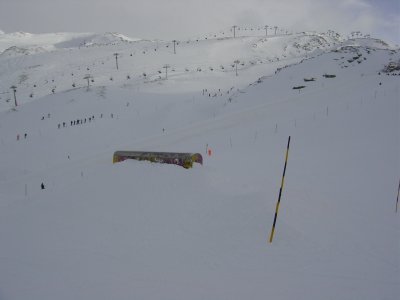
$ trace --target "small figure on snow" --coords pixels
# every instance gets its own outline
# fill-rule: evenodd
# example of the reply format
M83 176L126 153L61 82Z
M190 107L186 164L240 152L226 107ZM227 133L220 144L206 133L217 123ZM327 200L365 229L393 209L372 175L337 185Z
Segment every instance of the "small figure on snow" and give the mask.
M41 189L44 190L45 188L43 181L41 184Z

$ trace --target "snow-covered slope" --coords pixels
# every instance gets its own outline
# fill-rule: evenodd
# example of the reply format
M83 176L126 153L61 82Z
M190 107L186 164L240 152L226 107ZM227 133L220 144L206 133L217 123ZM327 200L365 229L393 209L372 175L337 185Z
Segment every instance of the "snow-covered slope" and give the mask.
M66 49L11 58L5 55L0 58L1 99L0 128L0 299L323 299L397 299L400 292L400 246L399 215L394 212L400 173L400 118L398 69L384 74L384 67L400 60L399 50L377 46L375 40L346 41L315 34L297 34L288 36L250 37L181 41L174 52L172 42L148 41ZM201 152L205 163L188 170L177 166L128 161L112 165L112 153L117 150ZM281 181L288 135L291 142L285 181L273 244L268 243ZM17 85L17 97L21 104L15 109L9 86ZM232 63L240 60L237 77ZM94 77L87 89L86 74ZM164 64L170 64L166 80ZM114 53L119 53L117 71Z
M102 38L95 38L82 34L81 37L62 42L52 42L51 46L62 45L61 49L44 54L44 44L26 49L16 45L0 54L0 90L4 95L0 101L0 111L11 107L5 101L12 99L10 87L16 85L19 103L26 103L49 94L87 86L86 74L93 77L90 84L94 86L113 85L124 85L147 90L153 92L191 92L201 90L212 81L216 89L229 88L233 86L241 87L263 76L273 74L277 69L292 63L296 63L308 57L318 55L324 51L337 48L340 43L338 39L324 35L303 34L265 37L250 37L179 41L175 47L172 42L158 41L138 41L103 45ZM235 61L239 61L238 68L241 78L236 79L233 75L236 70ZM171 66L167 69L170 81L164 82L166 65ZM178 88L170 88L173 83L177 83ZM115 57L118 53L118 71ZM70 48L79 45L86 45L80 48ZM107 41L113 40L104 36ZM37 54L20 56L22 54Z

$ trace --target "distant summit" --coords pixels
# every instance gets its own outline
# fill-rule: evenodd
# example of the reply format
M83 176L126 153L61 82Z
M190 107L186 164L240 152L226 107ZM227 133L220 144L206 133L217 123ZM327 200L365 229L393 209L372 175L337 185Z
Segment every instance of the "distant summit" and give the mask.
M19 31L17 32L10 33L8 34L10 37L23 38L29 38L33 36L33 34L27 32Z
M131 38L119 33L115 33L107 32L108 33L100 34L95 34L91 37L85 41L85 46L96 45L105 45L117 43L122 42L132 42L141 40L139 39L135 39Z
M76 48L84 46L102 45L106 45L139 41L140 39L131 38L119 33L104 33L100 34L94 33L70 33L66 32L62 33L51 33L35 34L24 32L5 33L0 30L0 53L4 52L4 51L13 47L28 49L34 48L35 49L40 48L49 51L62 48Z

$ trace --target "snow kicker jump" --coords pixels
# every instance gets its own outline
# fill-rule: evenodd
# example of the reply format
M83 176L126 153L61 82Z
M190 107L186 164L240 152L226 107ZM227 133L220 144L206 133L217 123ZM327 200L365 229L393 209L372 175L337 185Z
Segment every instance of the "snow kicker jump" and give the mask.
M197 153L183 153L161 152L135 151L115 151L113 157L113 163L121 162L127 159L143 160L152 162L169 164L173 164L181 166L187 169L192 167L194 162L198 163L203 164L203 159L201 154Z

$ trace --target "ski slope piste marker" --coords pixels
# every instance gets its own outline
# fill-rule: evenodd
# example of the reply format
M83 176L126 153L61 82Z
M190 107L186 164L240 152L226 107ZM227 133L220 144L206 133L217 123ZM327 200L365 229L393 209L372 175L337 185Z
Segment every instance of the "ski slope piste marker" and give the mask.
M277 217L283 189L284 184L284 180L286 171L287 163L289 151L290 141L291 137L289 135L288 142L286 152L284 168L281 183L281 185L279 193L278 201L277 201L275 214L273 224L270 235L269 242L270 243L272 243L273 238L276 224Z
M396 214L398 210L398 205L400 190L400 181L399 179L398 193L397 193L396 208Z

